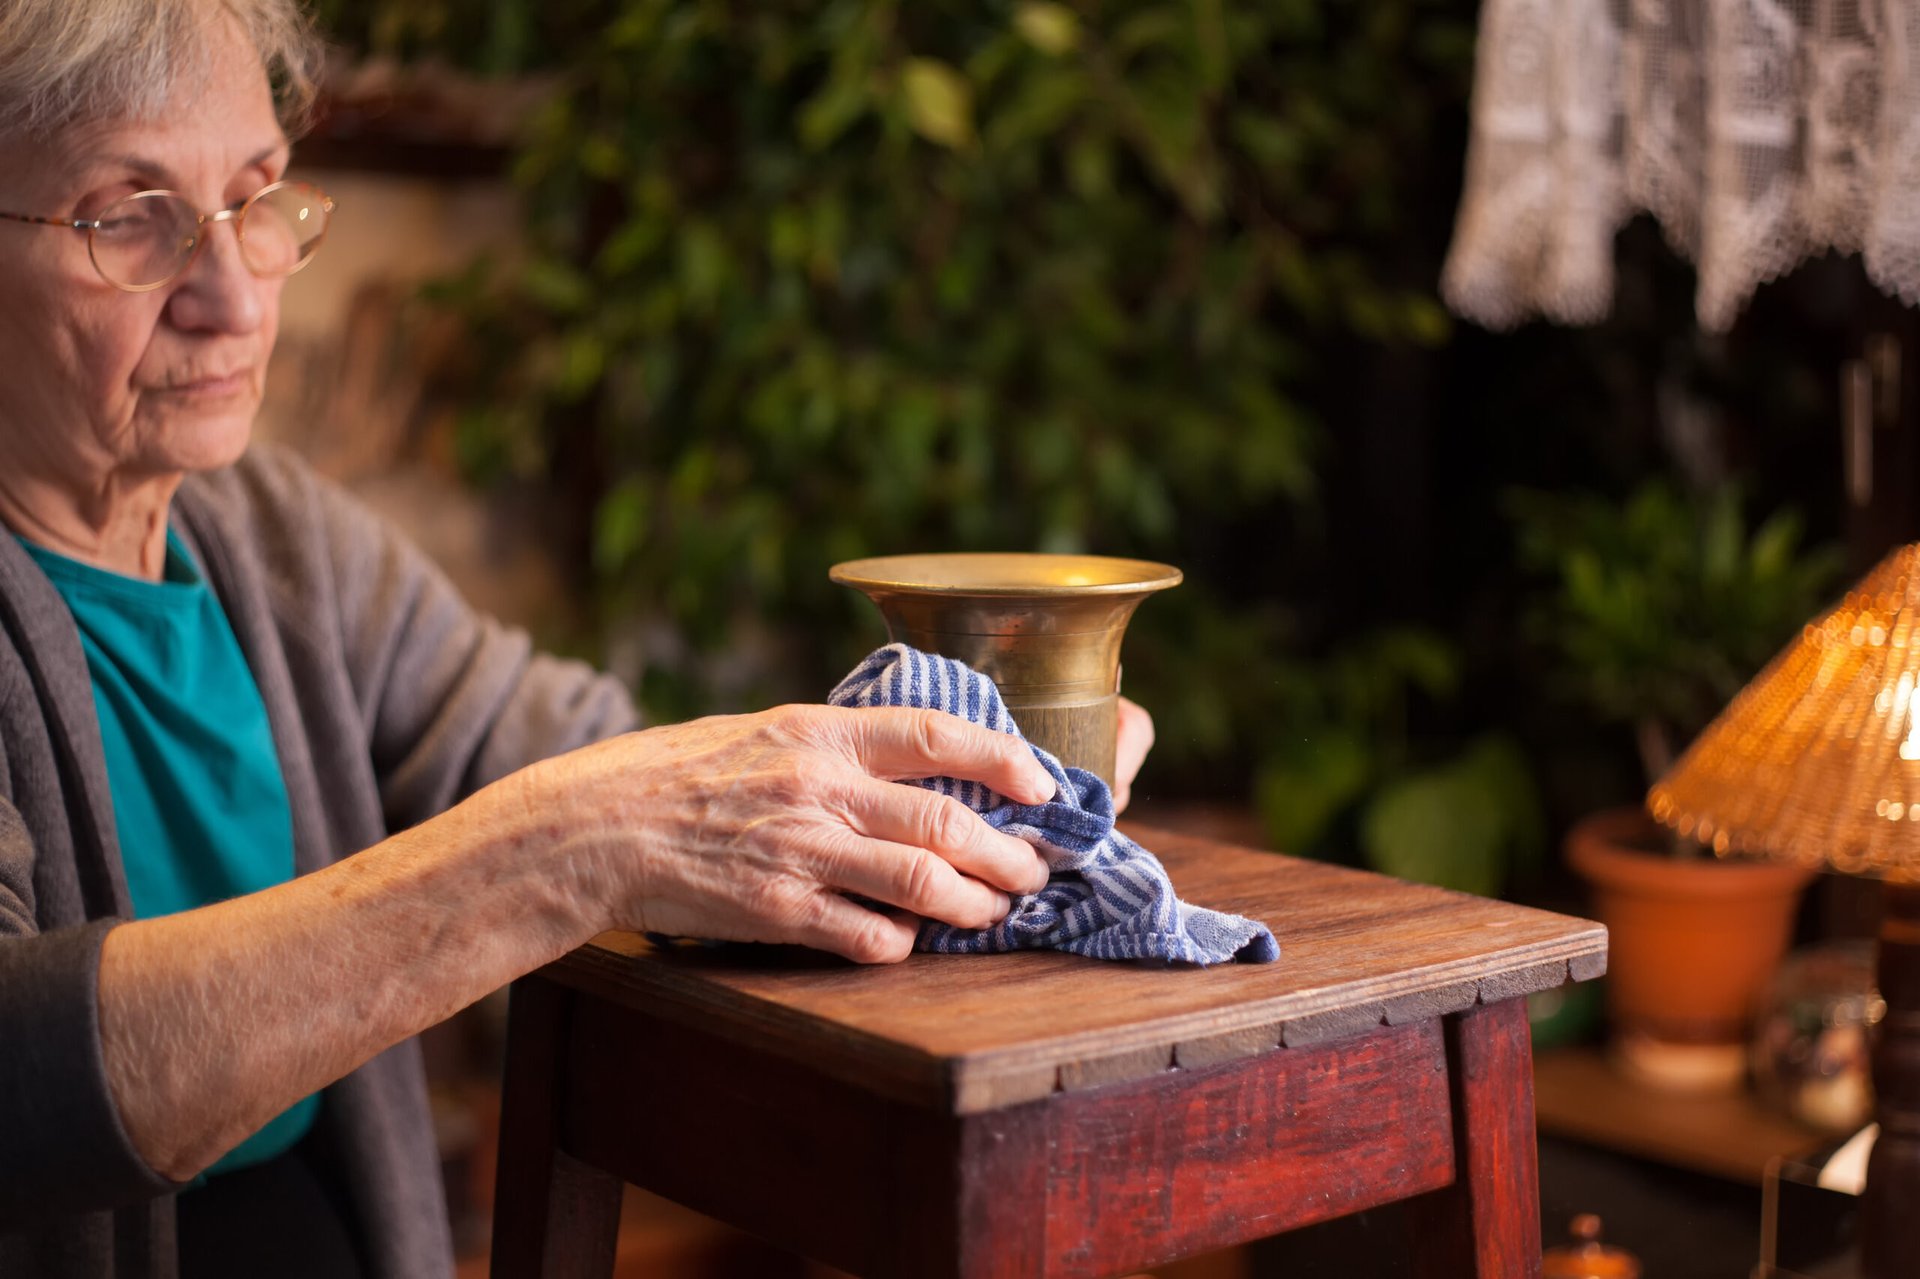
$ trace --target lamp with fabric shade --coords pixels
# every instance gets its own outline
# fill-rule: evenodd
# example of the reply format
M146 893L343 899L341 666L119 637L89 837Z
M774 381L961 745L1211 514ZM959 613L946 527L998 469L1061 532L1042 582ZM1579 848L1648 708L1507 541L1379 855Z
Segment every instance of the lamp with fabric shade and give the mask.
M1887 881L1877 965L1878 985L1887 1009L1872 1060L1878 1130L1862 1200L1862 1267L1867 1279L1912 1275L1920 1263L1920 1043L1920 566L1920 543L1887 555L1833 610L1813 622L1733 699L1649 793L1648 806L1655 819L1725 855L1747 854Z

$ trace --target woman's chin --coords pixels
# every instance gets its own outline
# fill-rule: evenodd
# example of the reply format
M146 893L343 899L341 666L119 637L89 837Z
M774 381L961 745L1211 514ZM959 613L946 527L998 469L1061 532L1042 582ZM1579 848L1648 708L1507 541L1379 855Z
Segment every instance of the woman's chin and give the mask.
M258 405L257 397L248 396L243 402L168 413L147 436L142 451L149 470L192 473L213 470L232 465L247 449Z

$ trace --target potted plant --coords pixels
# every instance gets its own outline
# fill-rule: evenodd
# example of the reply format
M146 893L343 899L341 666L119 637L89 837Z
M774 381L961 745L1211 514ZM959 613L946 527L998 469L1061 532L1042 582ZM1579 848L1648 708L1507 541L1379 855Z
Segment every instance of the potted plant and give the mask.
M1667 482L1652 482L1621 503L1586 495L1521 494L1513 501L1522 560L1550 583L1528 622L1552 659L1559 692L1599 721L1631 728L1647 786L1666 772L1678 753L1816 611L1841 568L1834 550L1804 548L1798 516L1781 511L1750 527L1738 491L1729 486L1695 499ZM1596 910L1611 932L1608 996L1615 1064L1650 1082L1677 1088L1737 1086L1744 1073L1745 1022L1788 942L1796 900L1811 875L1797 868L1722 858L1662 830L1638 806L1600 811L1575 824L1565 841L1569 864L1592 888Z

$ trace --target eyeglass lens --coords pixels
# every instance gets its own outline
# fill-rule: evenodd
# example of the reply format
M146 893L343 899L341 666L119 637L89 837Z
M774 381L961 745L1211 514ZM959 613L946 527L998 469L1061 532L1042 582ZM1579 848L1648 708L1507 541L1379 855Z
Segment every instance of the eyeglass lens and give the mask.
M108 280L122 287L140 289L162 284L183 270L194 256L199 236L207 231L194 207L181 196L160 192L145 192L120 200L99 214L90 240L94 264ZM287 183L265 190L244 207L236 224L243 261L257 276L276 277L294 273L312 256L325 232L327 220L325 197L318 189L299 183Z

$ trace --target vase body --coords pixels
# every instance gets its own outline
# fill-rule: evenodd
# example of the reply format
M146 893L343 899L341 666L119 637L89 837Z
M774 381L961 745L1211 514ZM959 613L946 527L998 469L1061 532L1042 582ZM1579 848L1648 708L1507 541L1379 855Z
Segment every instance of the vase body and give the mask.
M992 679L1025 736L1069 765L1089 769L1110 785L1114 782L1121 644L1128 621L1143 598L1180 582L1180 570L1152 562L1081 555L1015 554L942 554L886 557L847 562L832 568L831 579L864 592L879 607L891 640L958 660Z
M1814 873L1798 866L1710 858L1680 859L1662 851L1664 833L1639 809L1618 809L1590 816L1570 831L1565 848L1570 865L1592 888L1596 913L1609 930L1608 1009L1613 1028L1610 1049L1615 1065L1651 1084L1676 1090L1737 1089L1745 1079L1747 1028L1788 944L1798 897Z

